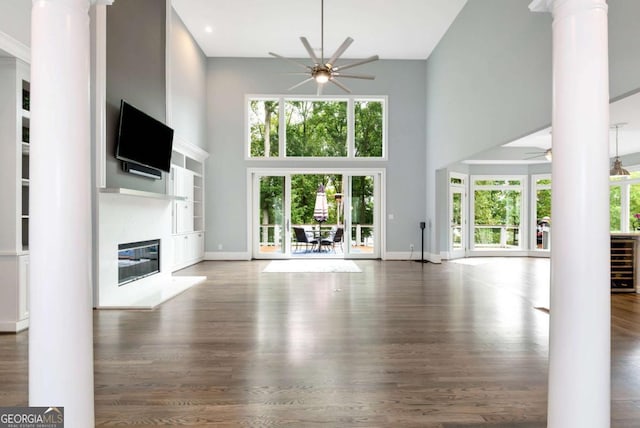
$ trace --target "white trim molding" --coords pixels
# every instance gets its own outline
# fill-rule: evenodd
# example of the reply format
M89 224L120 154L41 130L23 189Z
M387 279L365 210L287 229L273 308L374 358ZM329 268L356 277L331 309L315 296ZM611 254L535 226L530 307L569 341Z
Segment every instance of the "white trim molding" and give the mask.
M11 55L29 64L30 64L31 60L31 51L30 47L18 41L4 32L0 31L0 49L5 51Z
M203 260L210 261L251 261L251 252L248 252L206 252Z

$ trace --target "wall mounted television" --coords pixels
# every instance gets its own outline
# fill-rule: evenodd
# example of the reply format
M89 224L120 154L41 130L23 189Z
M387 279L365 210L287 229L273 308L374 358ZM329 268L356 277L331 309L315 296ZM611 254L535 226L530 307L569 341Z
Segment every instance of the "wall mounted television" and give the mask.
M152 170L170 171L172 149L174 130L158 120L152 117L121 99L118 133L117 137L115 157L123 162L123 167L126 171L161 179L161 173L156 173ZM151 171L141 168L136 168L137 164L151 169Z

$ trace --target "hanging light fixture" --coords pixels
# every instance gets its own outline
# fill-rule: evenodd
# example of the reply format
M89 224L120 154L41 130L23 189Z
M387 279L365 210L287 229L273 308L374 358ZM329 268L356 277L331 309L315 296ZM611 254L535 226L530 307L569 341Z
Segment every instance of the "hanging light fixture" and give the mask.
M616 154L613 166L610 171L610 176L628 176L630 175L629 171L623 168L619 157L618 150L618 131L620 127L624 125L624 123L621 123L613 125L616 131Z

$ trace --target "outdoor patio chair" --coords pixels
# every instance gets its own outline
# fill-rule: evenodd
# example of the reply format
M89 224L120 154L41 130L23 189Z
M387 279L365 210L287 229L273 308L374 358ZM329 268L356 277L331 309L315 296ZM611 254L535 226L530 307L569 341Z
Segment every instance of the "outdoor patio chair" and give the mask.
M342 243L344 232L344 230L341 226L334 231L333 236L328 239L321 239L321 248L325 246L328 247L330 246L335 253L335 248L337 243L342 251Z
M310 239L307 235L306 231L301 227L293 227L295 235L296 241L295 251L298 251L301 244L304 244L305 248L305 252L309 251L309 245L311 245L311 252L318 243L318 239Z

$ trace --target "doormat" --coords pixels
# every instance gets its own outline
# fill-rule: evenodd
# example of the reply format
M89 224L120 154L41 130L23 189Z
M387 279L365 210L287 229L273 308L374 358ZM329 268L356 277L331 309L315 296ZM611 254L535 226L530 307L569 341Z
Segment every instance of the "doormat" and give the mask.
M312 273L321 272L352 273L358 273L362 271L353 261L347 260L317 260L275 260L270 262L263 271L269 273L279 272L290 273L303 273L308 272Z

